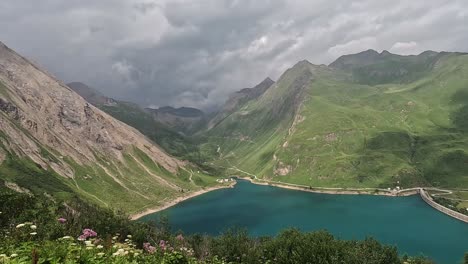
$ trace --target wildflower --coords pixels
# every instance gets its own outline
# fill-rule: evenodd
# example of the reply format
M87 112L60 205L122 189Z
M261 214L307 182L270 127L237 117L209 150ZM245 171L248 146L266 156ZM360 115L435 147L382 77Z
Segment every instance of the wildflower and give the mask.
M138 256L140 254L136 252L135 251L134 256Z
M112 240L117 240L117 238L119 237L116 236L112 237Z
M179 241L184 241L184 238L182 234L178 234L180 235L176 236L176 239Z
M128 239L132 238L132 235L127 235L127 238L130 238Z
M104 247L101 245L97 245L96 248L98 249L102 249Z
M117 252L113 253L113 256L123 256L128 254L128 251L126 251L123 249L118 249Z
M65 236L60 239L68 240L72 240L74 239L70 236Z
M102 256L106 253L101 252L96 254L99 256Z
M83 230L81 235L78 238L78 240L83 241L91 237L96 237L97 235L97 233L91 229L90 229L87 228Z
M29 234L33 236L37 235L37 232L33 232L31 233Z
M16 227L17 229L25 226L25 224L18 224Z
M63 223L62 224L68 221L66 219L61 217L62 218L59 218L57 219L59 223Z
M162 240L160 240L159 246L162 250L166 250L167 244L166 246L166 241Z
M30 228L34 230L38 228L37 227L36 225L31 225Z
M143 249L147 252L151 254L155 252L156 251L156 247L152 246L151 245L151 244L147 242L143 244Z
M85 241L85 245L88 246L93 246L92 241Z
M7 257L6 254L0 254L0 258L6 258Z
M15 254L11 254L10 257L10 258L14 258L18 256L18 254L14 253Z
M97 233L91 229L87 229L89 228L83 230L83 235L85 235L87 237L96 237L97 235Z

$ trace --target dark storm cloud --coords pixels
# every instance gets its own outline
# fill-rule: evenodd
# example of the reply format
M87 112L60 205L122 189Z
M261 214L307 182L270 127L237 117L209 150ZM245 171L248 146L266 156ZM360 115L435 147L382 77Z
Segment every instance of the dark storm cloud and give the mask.
M5 0L0 2L0 40L41 64L65 81L83 81L114 97L138 102L144 105L184 105L206 108L223 102L228 94L236 90L253 85L268 76L276 78L286 69L299 60L306 59L316 64L332 62L338 56L371 48L378 50L386 49L397 53L414 54L429 49L435 50L468 51L468 7L464 0L443 1L439 0L389 1L361 0L357 1L337 0L333 1L317 0L200 0L196 1L180 0L102 0L98 1L90 0Z

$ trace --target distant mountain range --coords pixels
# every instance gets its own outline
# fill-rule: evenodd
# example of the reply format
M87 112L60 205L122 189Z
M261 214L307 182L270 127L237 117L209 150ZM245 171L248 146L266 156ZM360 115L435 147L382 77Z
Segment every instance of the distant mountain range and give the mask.
M131 213L159 203L163 197L178 197L184 192L215 184L215 179L203 173L210 170L223 177L233 175L255 177L267 180L318 187L381 188L432 186L448 188L467 188L468 139L468 54L426 51L418 55L405 56L371 50L340 57L329 65L315 65L305 60L299 62L282 74L276 82L268 78L252 88L246 88L234 93L217 113L210 116L195 108L183 107L144 108L134 103L111 99L82 83L76 82L65 85L2 44L0 50L0 180L10 188L28 192L46 192L58 197L78 195L98 204L119 207Z

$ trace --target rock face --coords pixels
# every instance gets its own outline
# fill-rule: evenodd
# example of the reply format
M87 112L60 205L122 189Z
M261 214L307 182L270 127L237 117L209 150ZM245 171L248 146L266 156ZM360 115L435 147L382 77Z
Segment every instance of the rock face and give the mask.
M42 164L40 155L34 151L34 143L32 139L27 139L26 134L11 122L16 122L40 143L58 152L63 156L69 156L79 163L96 162L93 152L101 152L120 160L124 149L133 146L140 149L169 171L175 172L182 163L166 154L136 130L116 120L87 102L72 90L2 44L0 48L0 80L6 88L6 92L0 99L0 108L2 112L0 129L10 137L19 139L13 141L17 145L12 147L24 152L34 160ZM61 164L66 168L66 164Z
M133 122L127 122L127 119L122 120L122 116L126 116L133 114L144 116L151 119L164 129L172 130L174 133L191 134L203 126L206 122L206 116L201 110L189 107L184 107L176 108L168 106L156 109L150 108L144 108L134 103L118 100L105 96L95 89L90 87L83 83L79 82L74 82L66 84L87 101L118 119L137 128ZM148 133L142 132L146 135Z
M29 158L45 170L52 169L60 175L72 179L76 176L76 166L91 166L103 168L96 171L96 175L111 177L126 190L130 189L128 184L134 184L127 178L150 174L153 182L146 182L150 184L158 181L174 189L178 188L156 173L143 164L152 164L170 174L175 174L186 164L170 156L135 129L113 118L86 101L71 89L35 65L0 43L0 161L4 160L7 152L11 153L20 158ZM129 164L128 155L133 156L135 161L141 165ZM116 165L111 170L111 163ZM135 151L141 155L135 155ZM122 183L128 181L127 185Z

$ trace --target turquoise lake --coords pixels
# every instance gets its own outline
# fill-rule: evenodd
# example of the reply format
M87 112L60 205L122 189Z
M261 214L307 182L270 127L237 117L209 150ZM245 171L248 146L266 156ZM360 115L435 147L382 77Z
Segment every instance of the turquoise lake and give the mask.
M291 190L269 186L255 185L240 179L234 188L217 190L185 201L163 211L145 216L140 220L145 221L157 219L162 215L167 216L174 231L181 230L186 234L197 233L205 233L215 235L233 226L246 228L252 236L275 235L284 228L295 227L303 231L327 230L341 239L360 239L371 236L386 244L396 245L401 254L417 255L422 253L439 263L462 263L464 252L468 252L468 224L445 215L426 204L418 195L406 197L390 197L366 195L340 195L320 194Z

